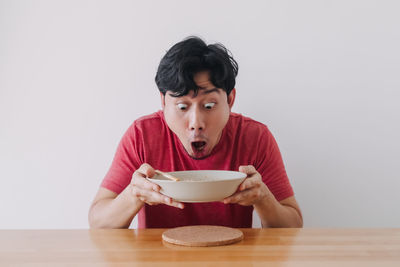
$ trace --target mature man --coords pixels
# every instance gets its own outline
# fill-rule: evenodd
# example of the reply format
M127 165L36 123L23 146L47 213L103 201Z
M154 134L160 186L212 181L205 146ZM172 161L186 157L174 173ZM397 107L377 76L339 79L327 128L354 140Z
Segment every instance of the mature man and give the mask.
M235 80L239 67L228 50L221 44L206 45L202 40L196 37L191 37L174 45L161 60L155 80L160 92L162 110L150 115L139 118L131 125L122 138L109 171L105 177L89 211L89 223L92 228L128 228L134 217L138 215L139 228L162 228L204 224L237 227L252 227L252 212L254 208L261 219L262 227L302 227L302 216L287 176L277 143L267 127L263 124L231 111L236 96ZM239 187L236 193L220 202L198 203L180 203L160 193L160 187L144 178L153 177L155 168L165 171L198 170L238 170L248 175Z

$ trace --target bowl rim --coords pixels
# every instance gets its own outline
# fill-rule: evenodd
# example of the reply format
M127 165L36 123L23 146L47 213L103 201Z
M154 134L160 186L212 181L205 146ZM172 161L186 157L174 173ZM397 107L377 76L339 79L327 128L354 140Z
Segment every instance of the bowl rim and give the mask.
M160 181L168 183L208 183L226 181L230 181L244 179L247 177L247 174L242 172L237 171L225 170L186 170L182 171L175 171L165 172L167 173L174 174L178 174L182 172L188 173L193 172L204 172L208 171L215 172L225 172L236 173L241 174L242 177L238 177L226 179L219 180L191 181L187 181L183 180L175 181L164 179L158 179L146 177L149 181Z

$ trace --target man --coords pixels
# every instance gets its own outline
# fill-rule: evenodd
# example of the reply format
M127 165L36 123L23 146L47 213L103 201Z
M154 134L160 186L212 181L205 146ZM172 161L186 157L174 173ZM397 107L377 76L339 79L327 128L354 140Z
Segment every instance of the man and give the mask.
M89 223L92 228L128 228L134 217L138 215L139 228L167 228L188 225L208 224L235 227L252 227L252 212L254 208L260 218L263 227L302 227L302 216L287 176L277 143L265 125L231 111L236 96L235 80L239 67L228 50L220 44L207 45L198 37L191 37L174 45L161 60L155 80L160 92L162 111L138 119L131 125L122 138L109 171L105 177L89 211ZM197 170L238 170L248 175L233 195L219 202L201 203L180 203L160 193L160 187L144 178L153 177L155 169L166 171Z

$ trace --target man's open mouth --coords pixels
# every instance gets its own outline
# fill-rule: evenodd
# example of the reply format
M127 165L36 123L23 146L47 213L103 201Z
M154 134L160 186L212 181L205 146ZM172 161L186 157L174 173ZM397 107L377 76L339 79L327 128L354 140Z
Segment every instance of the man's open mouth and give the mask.
M196 142L191 142L191 144L193 151L197 151L197 152L201 151L205 148L206 144L206 142L204 141L194 141Z

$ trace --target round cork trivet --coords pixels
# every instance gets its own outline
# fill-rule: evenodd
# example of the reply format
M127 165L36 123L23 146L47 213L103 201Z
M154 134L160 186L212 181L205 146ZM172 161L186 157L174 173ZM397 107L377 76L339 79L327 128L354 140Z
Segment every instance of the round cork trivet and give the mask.
M198 225L194 226L186 226L174 228L164 231L162 235L163 240L169 243L186 246L199 246L203 247L210 246L218 246L230 244L241 241L243 238L243 234L240 230L228 227L221 226L203 225Z

